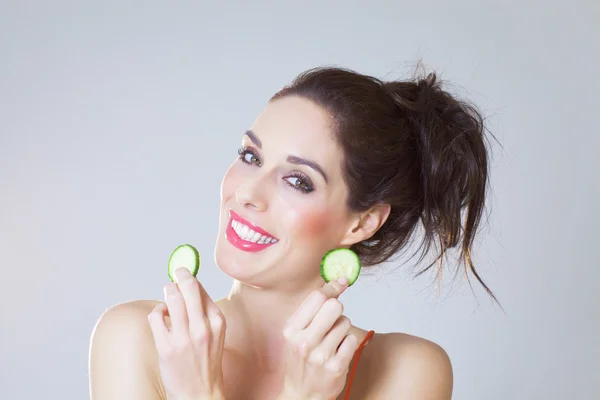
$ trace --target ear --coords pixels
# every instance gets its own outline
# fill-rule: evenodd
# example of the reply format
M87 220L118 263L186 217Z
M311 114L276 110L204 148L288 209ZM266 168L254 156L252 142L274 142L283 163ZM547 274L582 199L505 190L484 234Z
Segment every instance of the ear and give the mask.
M391 206L388 204L378 204L367 211L363 213L358 214L354 221L352 222L341 243L341 245L346 245L350 246L361 241L371 238L385 222L390 214Z

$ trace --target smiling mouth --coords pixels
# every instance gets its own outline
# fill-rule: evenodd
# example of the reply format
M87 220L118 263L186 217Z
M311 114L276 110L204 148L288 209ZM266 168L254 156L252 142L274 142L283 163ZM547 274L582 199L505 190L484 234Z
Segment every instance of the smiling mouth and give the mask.
M278 242L278 239L277 239L267 232L245 220L234 212L230 210L230 220L227 229L226 236L229 242L239 249L246 251L254 252L262 250Z
M261 244L265 244L274 243L278 240L268 235L265 235L253 230L253 229L237 220L233 219L232 218L231 223L232 228L237 235L243 240L254 243Z

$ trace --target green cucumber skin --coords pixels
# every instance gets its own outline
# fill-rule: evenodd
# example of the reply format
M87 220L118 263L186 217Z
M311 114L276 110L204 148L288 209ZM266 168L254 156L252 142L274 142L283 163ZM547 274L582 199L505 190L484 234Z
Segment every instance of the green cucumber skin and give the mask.
M324 256L322 257L320 265L320 273L325 282L329 282L330 280L327 273L327 260L330 255L335 252L342 252L347 253L347 257L354 257L357 265L357 270L354 276L345 276L348 280L348 286L352 286L356 281L360 275L361 267L360 260L357 254L353 251L347 248L336 248L326 252Z
M189 244L184 244L176 247L171 254L169 258L168 265L168 273L169 279L173 282L175 282L175 278L173 275L176 270L171 270L171 262L174 256L179 249L186 247L192 250L194 254L195 258L195 267L193 271L190 271L193 276L196 276L199 270L199 253L197 249L193 245Z

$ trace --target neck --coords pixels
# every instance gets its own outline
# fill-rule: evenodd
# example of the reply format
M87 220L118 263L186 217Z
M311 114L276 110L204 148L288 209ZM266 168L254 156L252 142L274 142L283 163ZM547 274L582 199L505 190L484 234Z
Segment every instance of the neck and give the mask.
M275 372L281 369L281 357L284 344L282 334L283 329L288 319L296 310L310 293L323 285L322 281L316 279L300 289L287 287L283 285L267 288L259 288L235 281L229 295L224 301L228 327L228 345L252 360L256 366L267 371Z

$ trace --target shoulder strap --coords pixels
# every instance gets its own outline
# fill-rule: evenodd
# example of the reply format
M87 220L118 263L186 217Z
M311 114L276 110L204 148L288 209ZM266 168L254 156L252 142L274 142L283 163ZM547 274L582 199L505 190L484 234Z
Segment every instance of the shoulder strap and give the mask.
M359 358L362 351L372 336L373 336L374 332L375 331L371 330L367 334L357 349L355 353L356 355L354 359L348 382L347 390L345 394L344 400L348 400L350 395L350 391L356 371L358 364Z

